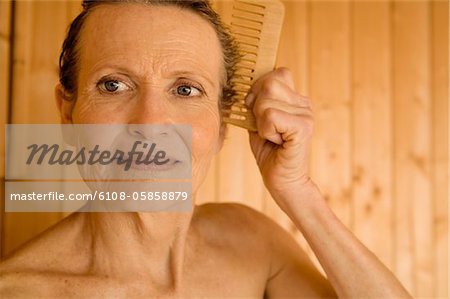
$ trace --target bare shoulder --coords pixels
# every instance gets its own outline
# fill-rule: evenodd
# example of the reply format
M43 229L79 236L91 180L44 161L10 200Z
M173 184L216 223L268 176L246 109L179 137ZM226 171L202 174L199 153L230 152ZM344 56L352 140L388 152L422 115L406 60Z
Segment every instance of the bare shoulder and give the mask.
M267 240L269 240L270 235L266 235L269 229L271 232L278 231L280 232L284 230L280 227L272 220L262 213L252 208L242 204L236 203L209 203L197 206L194 215L194 223L198 225L205 226L205 229L210 229L215 230L220 229L221 232L233 234L238 233L247 237L252 236L261 238Z
M79 237L82 226L82 219L79 213L74 213L60 221L46 230L25 243L8 255L5 260L0 263L0 270L4 271L9 270L15 270L31 268L38 270L42 267L51 267L66 257L64 256L75 251L73 247L74 242ZM80 252L80 248L76 248L76 252Z
M53 276L59 273L69 273L73 270L79 267L81 260L74 254L73 242L76 235L74 223L78 222L75 214L59 222L20 247L6 257L0 264L0 298L20 298L27 297L27 293L31 289L40 289L46 285L42 283L42 279L49 279ZM28 294L28 296L36 297L35 294ZM80 251L80 248L75 249Z
M28 266L24 266L27 262L27 258L23 258L25 257L19 253L20 254L14 254L5 260L0 263L0 298L22 298L31 296L32 294L27 293L27 289L25 286L30 286L35 281L32 277L34 272L33 269Z
M291 245L296 243L291 236L291 235L271 219L262 213L250 207L236 203L208 203L197 207L194 214L193 221L193 225L211 242L228 246L228 248L236 248L247 253L259 254L268 261L272 260L272 255L276 253L281 242L286 242Z
M0 270L0 298L24 298L37 297L35 293L30 293L30 288L35 290L35 285L37 285L38 280L36 275L19 271Z
M230 224L230 221L235 224L242 224L242 220L247 223L251 222L255 224L258 222L264 222L269 219L265 215L258 211L248 206L238 203L208 203L197 206L194 213L194 217L200 216L204 219L213 218L220 223L224 222L225 223Z

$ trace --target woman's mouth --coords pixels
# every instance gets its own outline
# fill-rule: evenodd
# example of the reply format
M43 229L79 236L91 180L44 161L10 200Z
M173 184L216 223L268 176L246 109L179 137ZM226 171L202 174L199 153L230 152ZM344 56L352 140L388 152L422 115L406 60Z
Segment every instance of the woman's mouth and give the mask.
M138 161L133 159L132 164L131 162L130 168L142 171L165 171L172 170L178 167L182 164L182 162L176 159L168 158L163 162L165 163L159 163L161 162L155 163L158 161L153 161L149 162L145 161Z

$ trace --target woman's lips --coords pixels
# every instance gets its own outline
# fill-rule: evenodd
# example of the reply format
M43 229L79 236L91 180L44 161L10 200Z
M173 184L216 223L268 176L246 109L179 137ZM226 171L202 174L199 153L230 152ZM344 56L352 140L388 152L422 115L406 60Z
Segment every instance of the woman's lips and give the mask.
M169 157L168 162L159 165L154 162L148 163L150 164L144 163L140 163L138 164L134 159L133 161L130 168L143 171L164 171L171 170L177 167L181 164L181 161L174 159L170 159Z
M180 166L182 163L180 160L173 157L166 157L163 159L156 159L155 156L152 156L146 159L147 158L140 156L142 157L133 157L131 162L129 161L129 157L123 158L125 159L121 161L117 160L116 162L121 166L128 164L130 169L145 171L165 171L173 169Z

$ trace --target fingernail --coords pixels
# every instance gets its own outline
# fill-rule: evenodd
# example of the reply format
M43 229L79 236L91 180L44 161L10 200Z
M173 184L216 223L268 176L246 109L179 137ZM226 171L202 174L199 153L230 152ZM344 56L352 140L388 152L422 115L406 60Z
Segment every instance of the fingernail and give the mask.
M245 99L245 104L250 107L253 103L255 97L253 93L250 92L250 94L249 92Z

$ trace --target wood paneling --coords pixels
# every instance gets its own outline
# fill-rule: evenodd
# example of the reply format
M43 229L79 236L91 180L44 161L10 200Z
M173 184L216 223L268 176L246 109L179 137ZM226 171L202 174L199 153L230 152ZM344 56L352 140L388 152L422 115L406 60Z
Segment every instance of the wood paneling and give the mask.
M312 97L316 119L311 161L311 173L339 218L390 268L416 297L448 297L448 264L449 102L448 1L285 1L286 13L277 65L291 67L299 93ZM53 97L53 88L57 80L57 60L62 40L68 23L79 10L79 2L70 0L54 2L44 1L17 1L12 17L14 21L14 60L8 60L9 39L8 2L0 1L1 58L5 61L0 72L2 87L12 80L12 117L9 121L15 123L58 123ZM313 254L305 240L265 191L248 145L247 132L237 128L230 128L222 151L213 161L205 182L197 194L198 203L231 201L246 204L267 214L290 232L317 264ZM49 214L2 214L4 223L2 243L8 252L62 217L63 213ZM224 16L230 13L232 2L214 3ZM0 115L6 123L8 100L1 101ZM12 63L13 73L11 78L7 65ZM2 99L7 97L6 89L2 88Z
M390 4L386 2L365 2L354 2L352 6L352 109L352 197L354 221L353 230L358 238L366 244L387 266L392 267L392 254L393 246L391 221L392 217L392 135L391 82L391 74L390 69L391 57L390 53L391 39L389 22L390 16Z
M395 245L396 273L406 286L418 296L424 296L432 291L432 269L433 251L431 180L431 108L430 83L430 34L429 4L425 2L395 2L393 9L393 70L394 122L393 126L394 140L395 222Z
M68 23L65 3L60 2L42 1L37 2L31 1L18 1L16 5L15 30L15 38L13 72L13 80L12 123L58 123L59 119L54 99L54 87L58 79L58 59L61 45ZM35 51L44 45L46 51ZM52 86L48 86L43 82L52 82Z
M2 62L0 65L0 124L4 124L8 123L9 113L10 74L10 57L11 45L10 41L11 25L12 5L12 1L0 1L0 61ZM0 129L0 184L2 185L0 188L0 199L3 198L4 190L3 191L5 170L4 162L5 152L5 131L3 125ZM3 200L0 203L0 256L2 255L4 243L3 238L3 223L4 213Z
M16 1L14 7L14 35L13 60L8 62L12 64L12 95L12 111L9 122L14 123L60 123L54 99L54 87L58 80L58 59L61 46L68 24L80 9L80 4L73 1ZM3 219L4 232L3 236L4 248L4 254L7 254L24 242L58 221L63 217L64 213L5 213Z
M317 182L330 206L343 223L352 227L351 202L351 120L350 115L351 111L350 72L350 2L344 1L311 1L309 32L310 36L309 43L309 69L310 95L314 102L315 118L315 132L312 147L312 157L311 177Z
M434 213L432 221L434 228L434 257L433 269L435 276L434 295L442 298L448 296L449 279L448 272L448 235L448 208L449 188L448 184L449 174L448 164L449 156L449 85L449 9L448 2L441 1L432 3L431 13L432 21L431 53L432 59L432 92L433 102L432 119L433 175L433 195Z

